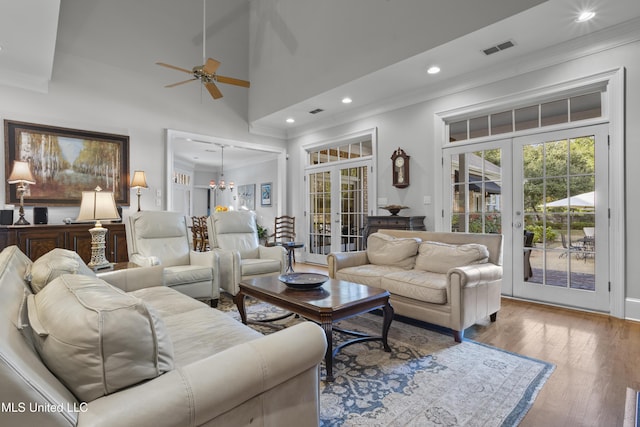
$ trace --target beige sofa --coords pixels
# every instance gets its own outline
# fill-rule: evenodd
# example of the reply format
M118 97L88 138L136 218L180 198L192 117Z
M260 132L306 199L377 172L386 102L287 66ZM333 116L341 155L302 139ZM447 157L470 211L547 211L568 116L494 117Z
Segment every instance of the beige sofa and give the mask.
M14 245L0 252L0 425L5 426L235 426L251 425L272 426L299 425L316 426L319 422L319 364L325 355L326 341L322 328L308 321L265 337L223 313L166 286L162 286L162 267L144 267L106 273L96 278L73 251L50 253L33 263Z
M502 235L398 230L381 230L369 236L367 250L354 252L336 252L328 254L328 265L330 277L385 289L391 293L390 301L396 314L452 329L455 341L461 342L466 328L489 316L494 322L501 303L502 263Z

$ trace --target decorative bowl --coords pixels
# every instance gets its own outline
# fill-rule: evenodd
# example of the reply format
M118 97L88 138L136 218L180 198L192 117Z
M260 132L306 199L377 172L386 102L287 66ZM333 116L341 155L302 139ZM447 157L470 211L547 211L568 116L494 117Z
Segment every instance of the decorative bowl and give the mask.
M397 216L399 212L403 209L407 209L410 207L399 205L386 205L388 206L381 207L381 208L389 211L392 216Z
M323 285L329 278L328 276L322 274L312 273L290 273L288 274L283 274L279 276L279 280L289 287L294 289L303 290L317 289Z

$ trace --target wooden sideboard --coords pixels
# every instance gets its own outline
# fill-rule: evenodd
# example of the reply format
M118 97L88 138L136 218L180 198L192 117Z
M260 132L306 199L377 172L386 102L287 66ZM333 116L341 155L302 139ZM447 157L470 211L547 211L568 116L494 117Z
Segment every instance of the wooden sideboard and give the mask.
M76 251L87 264L91 258L91 236L88 230L94 226L89 223L82 224L36 225L13 226L0 226L0 250L11 245L17 245L32 261L55 248L62 248ZM123 223L103 223L103 226L109 230L106 236L106 248L105 252L107 260L111 262L124 262L128 261L125 227Z
M388 215L386 216L368 216L364 236L365 234L365 242L368 235L382 229L416 230L426 230L424 223L425 216L400 216Z

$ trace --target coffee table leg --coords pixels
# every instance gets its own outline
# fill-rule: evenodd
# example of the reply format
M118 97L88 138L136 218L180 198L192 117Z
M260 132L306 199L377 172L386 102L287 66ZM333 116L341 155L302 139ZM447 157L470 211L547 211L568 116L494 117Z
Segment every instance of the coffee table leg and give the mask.
M385 352L390 352L391 350L387 340L388 334L389 329L393 319L394 313L393 307L390 304L388 300L386 304L383 308L383 324L382 339L383 345Z
M327 349L325 355L326 379L327 382L330 382L334 380L333 375L333 343L332 336L333 325L331 319L322 319L321 326L325 332L327 343Z
M246 315L244 300L245 300L244 295L240 290L234 297L233 299L238 309L243 324L247 324L247 320Z

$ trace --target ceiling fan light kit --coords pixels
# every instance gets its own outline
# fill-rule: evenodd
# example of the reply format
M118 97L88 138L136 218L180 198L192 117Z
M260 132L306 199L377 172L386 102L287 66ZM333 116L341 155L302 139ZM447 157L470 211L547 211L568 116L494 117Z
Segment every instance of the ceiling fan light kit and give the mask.
M199 66L194 66L191 70L162 62L156 62L156 64L165 67L193 75L190 79L171 84L165 86L165 88L170 88L193 81L200 80L214 100L224 97L215 83L221 83L250 88L250 82L248 81L225 76L218 75L217 70L221 63L215 59L209 58L205 61L206 55L206 0L203 0L203 60L204 64Z

